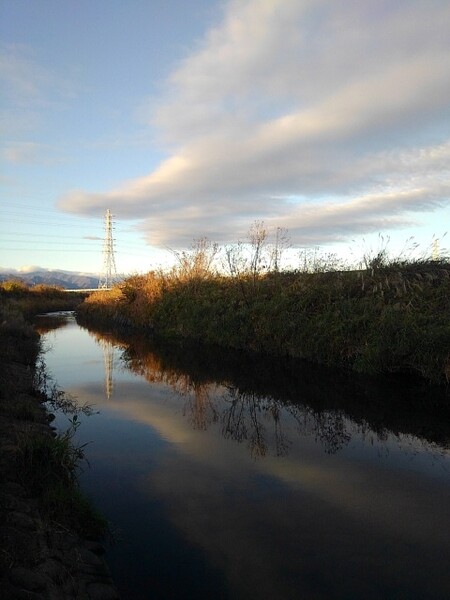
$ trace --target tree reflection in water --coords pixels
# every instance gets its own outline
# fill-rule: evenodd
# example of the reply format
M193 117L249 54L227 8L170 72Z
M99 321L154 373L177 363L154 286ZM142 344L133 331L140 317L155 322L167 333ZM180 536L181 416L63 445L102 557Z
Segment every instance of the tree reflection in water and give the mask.
M187 390L185 394L186 400L183 409L183 415L188 417L189 421L194 429L201 430L206 430L212 423L216 423L219 419L219 413L214 401L211 397L210 392L213 387L211 384L204 384L193 382L189 382L187 386Z
M434 401L425 406L419 387L414 399L415 382L407 388L402 381L397 387L391 381L371 382L299 363L284 365L279 361L262 357L247 357L242 354L215 349L189 346L179 343L169 345L148 340L138 336L128 337L89 331L99 344L106 340L121 350L120 363L133 372L143 377L150 383L161 383L167 385L184 400L182 414L187 418L194 429L206 431L210 426L220 424L223 437L239 443L246 443L252 457L257 460L270 454L286 457L293 442L292 435L295 430L300 436L310 436L322 445L326 453L333 454L343 449L355 434L370 441L370 435L382 442L394 434L402 445L417 437L426 445L435 443L448 450L450 438L449 405L441 403L441 391L427 388L430 399Z
M50 332L67 326L68 324L68 317L73 315L69 312L58 312L56 313L50 313L36 316L33 321L34 327L38 334L42 336Z

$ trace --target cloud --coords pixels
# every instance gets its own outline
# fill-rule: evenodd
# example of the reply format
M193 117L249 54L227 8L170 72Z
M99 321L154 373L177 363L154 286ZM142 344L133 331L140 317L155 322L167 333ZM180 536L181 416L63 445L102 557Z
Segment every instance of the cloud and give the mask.
M4 136L13 136L38 129L44 119L43 113L47 110L57 110L65 107L68 100L76 97L76 87L66 74L62 76L42 66L30 48L22 44L2 43L0 47L0 83L3 91L0 112L0 130Z
M17 269L18 272L23 273L28 273L36 271L49 271L49 269L43 268L36 265L27 265L21 267Z
M150 107L154 116L150 125L159 129L161 146L172 150L167 158L152 172L109 191L96 193L73 191L58 201L61 209L93 216L111 207L121 218L139 219L150 243L182 246L201 234L222 242L235 241L254 219L263 219L270 225L287 227L294 244L326 243L357 234L410 224L416 214L449 205L450 89L449 55L450 5L439 3L338 0L283 0L267 2L260 0L231 0L225 7L222 22L208 33L168 78L162 98Z
M35 142L25 141L23 142L15 142L6 144L1 153L2 158L6 161L13 164L49 165L58 163L62 161L61 157L57 157L54 149L48 145Z
M1 48L0 57L0 78L7 84L5 90L8 98L20 106L28 106L34 103L38 103L43 102L45 96L44 91L49 85L52 78L49 72L40 66L31 55L27 47L16 44L3 44Z
M12 268L0 266L0 273L8 274L13 275L21 275L33 273L47 273L62 274L60 273L76 276L93 276L93 274L85 271L72 271L60 269L55 269L47 268L36 265L25 265L18 268Z
M76 94L76 88L73 82L66 76L62 77L58 74L44 67L40 64L31 48L23 44L2 43L0 47L0 79L5 85L4 97L18 107L55 106L61 98L73 98Z
M34 61L29 52L23 45L3 44L0 47L0 82L3 93L0 108L0 131L3 137L20 135L37 129L41 122L40 109L45 101L45 90L51 80L49 74Z
M35 265L25 265L16 269L3 269L1 270L6 271L12 273L31 273L37 271L47 272L50 270L49 269Z

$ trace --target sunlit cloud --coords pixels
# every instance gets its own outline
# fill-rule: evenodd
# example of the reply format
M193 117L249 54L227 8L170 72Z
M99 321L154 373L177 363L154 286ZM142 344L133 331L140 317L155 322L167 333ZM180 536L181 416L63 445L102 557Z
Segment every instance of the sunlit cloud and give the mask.
M59 200L62 210L96 216L111 207L122 219L141 219L140 226L150 244L180 246L203 234L221 242L234 241L256 219L263 219L270 225L288 227L294 245L339 241L356 234L401 227L420 221L420 215L449 205L450 107L450 36L450 6L443 3L428 5L413 1L406 3L311 0L249 1L228 1L220 24L211 29L170 75L160 99L151 103L151 127L158 129L161 147L170 148L169 156L153 171L113 189L96 193L75 190Z
M16 270L16 272L21 273L31 273L37 271L49 271L49 269L44 268L37 265L24 265Z

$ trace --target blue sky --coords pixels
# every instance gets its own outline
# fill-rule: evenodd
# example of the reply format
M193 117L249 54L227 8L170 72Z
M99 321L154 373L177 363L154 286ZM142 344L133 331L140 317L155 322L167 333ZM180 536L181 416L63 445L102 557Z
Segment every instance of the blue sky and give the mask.
M446 0L233 0L218 2L207 0L1 0L0 11L1 140L0 265L4 270L36 266L97 273L102 265L103 216L109 207L115 216L116 261L119 272L144 272L173 258L168 250L188 247L196 237L206 236L222 245L243 239L254 220L263 220L269 229L287 228L293 248L318 247L346 254L351 247L377 246L377 235L389 236L393 253L411 236L425 249L431 245L433 235L442 238L450 222L450 3Z

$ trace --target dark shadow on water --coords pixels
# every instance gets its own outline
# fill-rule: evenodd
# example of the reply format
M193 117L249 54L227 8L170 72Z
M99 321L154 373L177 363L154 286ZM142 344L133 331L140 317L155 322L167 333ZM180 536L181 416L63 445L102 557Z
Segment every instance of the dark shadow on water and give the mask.
M180 341L166 341L139 335L97 330L89 327L88 331L99 341L121 346L121 359L130 370L141 375L151 382L165 382L186 399L184 412L195 429L205 429L213 423L220 423L223 435L239 442L246 441L254 457L267 454L267 421L271 422L271 434L277 455L286 455L291 441L285 437L280 417L281 408L288 412L295 420L301 432L314 435L328 453L335 453L348 444L353 431L375 434L379 441L390 435L411 435L443 449L450 448L450 397L447 390L405 375L372 377L350 374L297 360L275 358ZM225 406L220 408L208 392L209 387L218 384L228 389Z
M49 313L35 316L33 320L33 324L39 335L44 335L52 331L66 327L73 320L74 312L72 311L61 311L57 312Z

